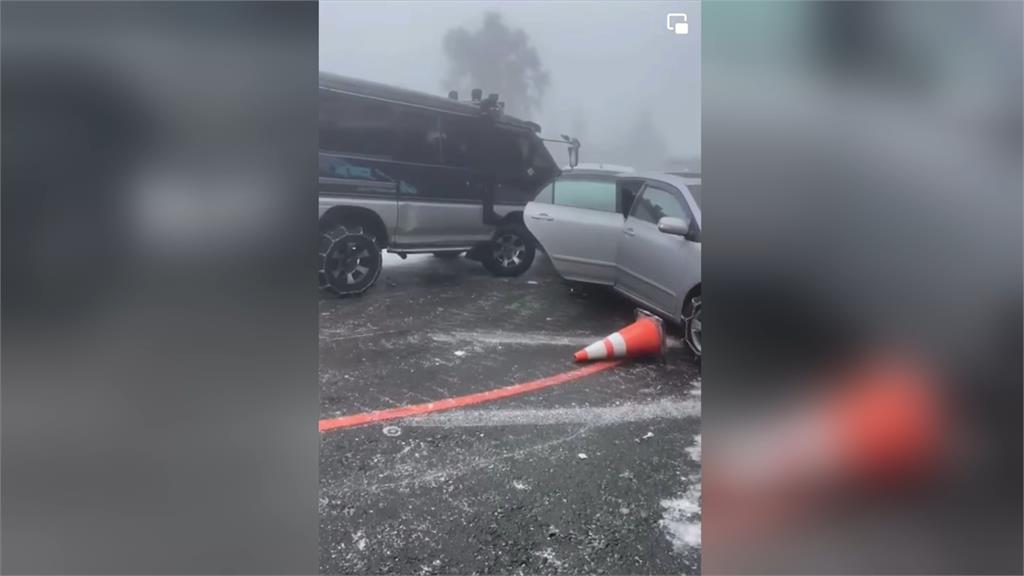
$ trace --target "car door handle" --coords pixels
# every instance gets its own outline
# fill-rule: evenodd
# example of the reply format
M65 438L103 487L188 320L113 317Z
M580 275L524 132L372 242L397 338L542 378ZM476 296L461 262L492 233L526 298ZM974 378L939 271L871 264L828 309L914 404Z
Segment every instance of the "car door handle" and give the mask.
M624 234L628 235L629 236L635 236L636 234L635 229L631 227L627 228L624 228Z
M537 220L549 221L553 221L555 219L546 213L540 213L536 214L532 214L530 218Z

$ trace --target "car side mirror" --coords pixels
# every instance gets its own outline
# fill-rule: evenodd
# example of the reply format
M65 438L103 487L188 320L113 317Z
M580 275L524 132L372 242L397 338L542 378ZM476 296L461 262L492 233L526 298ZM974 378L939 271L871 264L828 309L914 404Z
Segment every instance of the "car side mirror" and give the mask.
M690 225L688 221L674 217L663 217L658 222L657 226L659 231L663 233L685 237L690 233Z

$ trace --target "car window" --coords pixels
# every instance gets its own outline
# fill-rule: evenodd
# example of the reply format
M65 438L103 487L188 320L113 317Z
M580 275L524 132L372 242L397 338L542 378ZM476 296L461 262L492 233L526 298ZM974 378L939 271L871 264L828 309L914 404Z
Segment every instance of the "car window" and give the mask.
M362 161L328 155L321 153L319 157L319 177L393 182L390 178L371 166L367 165L367 161Z
M616 187L614 181L600 180L564 179L556 182L554 186L554 201L556 205L612 212L616 212Z
M396 146L394 156L396 160L416 163L437 164L440 160L440 148L441 136L438 116L434 113L412 108L403 108L398 111L396 127Z
M689 221L689 214L684 208L679 198L673 193L657 187L649 186L644 189L640 198L635 201L630 216L638 219L656 224L662 217L674 217Z
M550 183L541 190L537 195L534 200L534 202L547 203L549 204L553 202L553 192L554 184Z
M393 106L385 103L321 90L321 98L319 110L319 145L322 150L353 153L381 157L392 157L395 140L395 110Z
M629 214L631 210L633 202L638 195L643 185L643 180L629 179L623 179L616 182L616 184L622 214Z
M482 163L482 168L487 171L493 170L500 177L523 177L528 166L526 162L527 156L527 146L518 131L501 128L497 128L489 131L483 140Z
M442 137L443 159L445 164L454 167L472 167L476 161L474 154L475 144L479 139L478 119L458 116L444 116L442 120Z

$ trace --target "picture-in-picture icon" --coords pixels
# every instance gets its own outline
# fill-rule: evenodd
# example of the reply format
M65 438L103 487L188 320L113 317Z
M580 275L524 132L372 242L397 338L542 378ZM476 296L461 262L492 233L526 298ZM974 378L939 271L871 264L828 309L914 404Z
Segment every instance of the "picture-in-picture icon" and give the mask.
M683 35L688 34L689 30L687 18L687 14L683 13L669 13L667 16L667 29L674 32L674 33Z

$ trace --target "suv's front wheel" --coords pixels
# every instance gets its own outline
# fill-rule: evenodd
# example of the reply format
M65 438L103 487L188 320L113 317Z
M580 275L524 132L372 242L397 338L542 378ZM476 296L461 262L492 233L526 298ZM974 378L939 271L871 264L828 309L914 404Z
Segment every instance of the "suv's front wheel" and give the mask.
M523 225L519 224L513 224L500 227L495 233L493 238L483 250L482 263L492 273L499 276L518 276L530 268L534 259L536 251L535 242Z
M363 226L355 224L342 224L322 234L320 238L319 251L319 283L321 289L327 289L339 295L359 294L370 288L379 277L382 267L381 252L374 237L366 232Z

